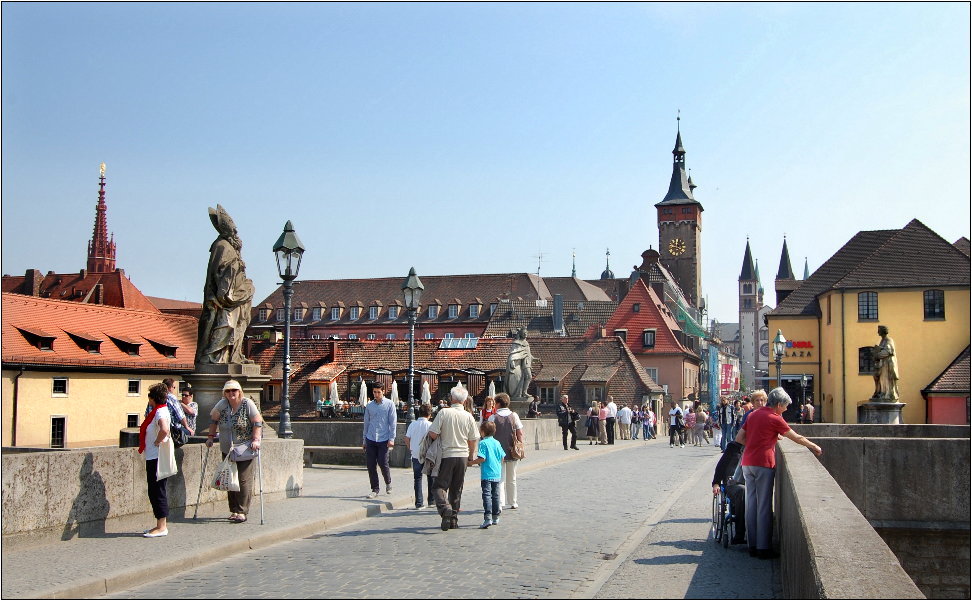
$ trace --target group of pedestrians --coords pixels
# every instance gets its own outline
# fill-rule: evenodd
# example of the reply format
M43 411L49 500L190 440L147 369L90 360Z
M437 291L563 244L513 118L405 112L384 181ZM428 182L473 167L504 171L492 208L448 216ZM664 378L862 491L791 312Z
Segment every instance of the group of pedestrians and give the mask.
M656 416L647 404L640 407L633 402L618 409L610 395L607 402L593 401L586 417L586 428L585 433L590 445L614 444L615 438L615 425L619 426L618 438L625 440L637 440L640 431L643 440L648 440L656 438ZM610 416L613 409L616 419L616 425Z
M176 382L171 378L167 378L150 387L148 392L149 404L139 431L139 453L145 457L147 492L156 522L156 526L143 532L143 536L151 539L168 535L167 522L169 511L166 484L177 468L174 464L174 447L183 444L195 432L198 407L191 388L184 389L178 398ZM223 397L214 407L210 415L211 421L205 445L209 448L214 444L218 427L221 455L225 459L232 451L238 473L239 491L228 491L229 521L240 524L246 521L253 489L252 462L254 454L260 451L263 429L262 417L255 403L244 395L239 382L229 379L223 386ZM184 429L179 435L180 443L176 443L176 431Z

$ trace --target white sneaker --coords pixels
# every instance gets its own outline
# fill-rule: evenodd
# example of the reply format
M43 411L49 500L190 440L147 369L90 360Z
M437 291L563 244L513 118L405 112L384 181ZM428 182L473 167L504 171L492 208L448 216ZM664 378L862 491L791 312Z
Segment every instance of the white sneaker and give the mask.
M386 494L391 494L392 492L392 487L389 483L387 486L386 484Z
M376 491L371 491L367 496L368 499L373 499L377 497L378 496L378 492Z
M682 447L680 448L684 448L686 446L683 444L679 445Z

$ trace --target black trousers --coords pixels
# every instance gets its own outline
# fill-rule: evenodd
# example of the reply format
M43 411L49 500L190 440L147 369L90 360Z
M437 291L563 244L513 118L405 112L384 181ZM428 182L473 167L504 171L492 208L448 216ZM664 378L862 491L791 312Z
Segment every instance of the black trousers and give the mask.
M608 444L615 444L615 430L616 418L608 417L606 421L606 428L607 434Z
M576 447L577 436L575 422L570 422L569 425L561 425L562 431L563 445L566 450L568 447L568 431L571 435L570 447Z
M166 479L156 480L157 468L158 459L146 460L146 471L147 493L156 519L167 518L169 513L167 498Z
M459 511L468 457L462 457L442 458L440 468L433 487L433 495L439 515L444 517L448 515L454 517Z
M736 529L736 539L744 539L746 534L745 509L745 501L746 489L743 484L728 484L726 489L726 493L732 504L732 509L736 517L735 521Z
M366 465L369 477L372 492L380 492L379 485L378 469L380 468L386 486L391 484L391 476L387 441L380 442L376 442L366 438Z

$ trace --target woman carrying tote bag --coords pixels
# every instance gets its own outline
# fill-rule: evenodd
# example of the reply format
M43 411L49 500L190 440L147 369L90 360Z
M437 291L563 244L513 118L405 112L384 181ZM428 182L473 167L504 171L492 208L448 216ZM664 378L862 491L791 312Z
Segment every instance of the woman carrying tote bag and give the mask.
M228 491L227 496L230 512L229 521L237 523L246 522L253 488L253 458L260 449L263 429L262 417L253 400L244 397L240 384L234 380L228 380L223 387L223 398L214 407L211 414L211 424L206 444L209 448L213 444L217 426L220 433L220 449L224 459L233 451L232 461L235 461L238 473L239 491Z
M160 447L163 453L174 453L169 435L171 418L166 407L167 387L160 383L151 387L148 394L152 407L140 426L139 445L139 453L144 455L146 462L146 472L147 492L157 523L156 527L144 532L143 536L150 538L167 536L167 523L168 509L166 485L167 476L159 479L160 473L159 469ZM167 455L166 462L170 459Z

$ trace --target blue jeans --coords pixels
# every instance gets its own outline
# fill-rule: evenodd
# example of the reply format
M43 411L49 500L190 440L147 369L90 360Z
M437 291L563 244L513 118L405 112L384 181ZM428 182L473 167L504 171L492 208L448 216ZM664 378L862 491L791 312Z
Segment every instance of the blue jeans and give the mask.
M646 441L650 438L654 438L654 433L653 435L652 429L649 423L643 423L643 437Z
M501 511L501 506L499 496L499 489L500 481L481 480L483 504L484 510L484 519L494 519L498 517Z
M423 502L422 480L423 472L422 474L423 464L416 459L411 458L414 477L415 507L423 507ZM428 492L427 504L431 506L435 503L432 494L433 477L430 475L426 475Z
M638 440L638 433L641 428L641 424L634 422L631 425L631 440Z

